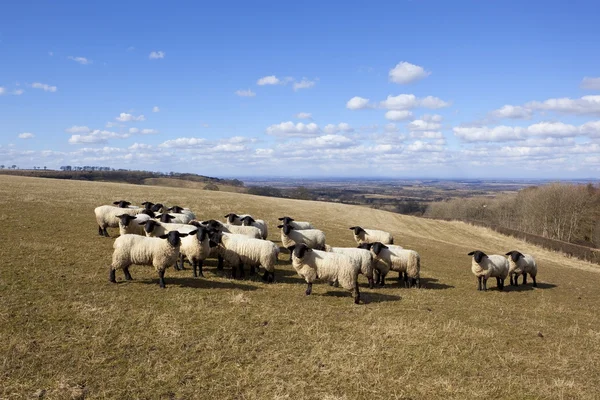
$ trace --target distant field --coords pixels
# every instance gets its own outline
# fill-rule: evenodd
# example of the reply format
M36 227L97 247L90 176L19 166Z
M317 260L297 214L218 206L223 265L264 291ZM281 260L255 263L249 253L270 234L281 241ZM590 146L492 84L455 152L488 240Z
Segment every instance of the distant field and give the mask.
M422 219L356 206L261 197L196 189L0 176L0 254L3 264L0 270L0 359L0 399L42 398L179 399L454 399L477 398L522 399L597 399L600 388L600 267L544 250L488 230L460 223ZM116 285L107 282L113 239L99 238L92 208L123 198L138 204L146 200L190 207L201 218L220 218L228 212L247 212L269 222L270 239L278 242L277 217L287 215L310 221L326 232L328 244L354 247L349 226L357 225L390 230L398 243L421 253L423 289L404 289L391 279L387 288L370 290L361 276L362 305L354 305L348 292L321 284L315 285L312 296L304 296L305 285L281 254L275 284L267 285L258 279L233 280L218 272L212 259L206 264L206 279L193 279L191 270L166 272L166 290L159 289L155 271L148 267L132 267L133 282L125 282L119 270ZM535 255L540 266L539 287L508 288L507 292L477 292L467 253L476 248L491 254L516 249Z

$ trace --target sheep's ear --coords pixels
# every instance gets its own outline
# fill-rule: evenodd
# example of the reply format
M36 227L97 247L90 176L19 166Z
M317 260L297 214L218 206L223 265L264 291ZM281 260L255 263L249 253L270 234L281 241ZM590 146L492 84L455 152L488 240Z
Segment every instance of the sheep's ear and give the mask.
M195 235L198 231L198 229L191 231L186 234L188 235Z
M126 215L128 214L123 214L115 216L118 218L122 218Z
M230 213L226 215L225 214L224 218L229 218L230 215L231 217L232 213Z
M126 201L122 202L126 205L130 205L133 203Z
M285 217L281 217L277 219L280 220L278 221L282 221Z
M351 227L348 229L352 230L355 230L356 228L356 226Z
M277 228L281 229L281 227L282 229L284 225L278 225Z
M164 234L164 235L157 236L162 239L166 239L168 238L168 234Z
M117 205L121 202L118 201L115 201L111 204Z
M470 256L474 255L475 251L473 251L467 254Z
M179 235L177 235L181 238L189 236L188 235L188 233L179 233Z
M142 226L147 225L145 224L149 221L141 221L143 222L138 222L138 224Z

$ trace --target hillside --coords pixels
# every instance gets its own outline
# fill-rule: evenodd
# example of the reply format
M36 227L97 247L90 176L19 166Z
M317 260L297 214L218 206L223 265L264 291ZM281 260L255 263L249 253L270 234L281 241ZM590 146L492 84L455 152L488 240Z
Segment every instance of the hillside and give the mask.
M596 398L600 388L600 267L563 256L481 228L462 223L422 219L358 206L263 197L195 189L34 178L0 175L0 228L1 246L0 290L3 306L0 312L0 377L0 398L24 398L43 393L43 398L108 398L331 399ZM278 243L277 216L288 215L313 222L334 246L355 246L348 226L359 225L392 231L398 244L419 251L422 261L423 289L403 289L391 278L386 288L369 290L361 276L362 305L354 305L346 291L317 283L310 298L304 295L305 286L281 253L275 284L267 285L258 279L232 280L217 272L214 259L206 262L206 279L192 279L191 270L166 272L167 290L158 289L156 273L150 267L132 267L133 282L124 282L121 270L117 272L118 285L107 282L113 239L99 238L92 208L123 198L136 204L148 200L190 207L201 218L222 218L227 212L247 212L269 222L269 238ZM507 288L506 292L491 291L478 293L467 253L475 249L501 254L516 248L534 255L539 263L538 287Z

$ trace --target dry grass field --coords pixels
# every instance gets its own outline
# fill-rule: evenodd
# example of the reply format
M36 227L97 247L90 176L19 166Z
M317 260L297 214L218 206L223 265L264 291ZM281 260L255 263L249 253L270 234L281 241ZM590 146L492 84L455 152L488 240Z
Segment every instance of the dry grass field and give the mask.
M205 190L0 176L0 260L0 399L42 398L49 399L375 399L592 399L600 397L600 267L556 254L496 233L457 222L440 222L347 205L278 199ZM110 239L98 237L93 208L123 198L138 204L146 200L190 207L202 218L220 218L228 212L246 212L269 221L270 239L278 242L277 217L287 215L310 221L326 232L330 245L354 246L349 226L359 225L392 231L397 243L421 253L423 289L403 289L391 278L387 288L370 290L361 276L362 305L354 305L348 292L321 284L315 285L312 296L304 296L305 285L281 254L275 284L266 285L257 277L234 281L215 269L216 261L208 260L204 279L193 279L191 269L166 272L167 289L159 290L156 272L149 267L132 266L133 281L125 282L121 271L117 271L118 285L107 282L115 229ZM476 248L491 254L517 249L534 254L539 262L538 288L524 287L497 292L492 278L490 292L478 292L467 253Z

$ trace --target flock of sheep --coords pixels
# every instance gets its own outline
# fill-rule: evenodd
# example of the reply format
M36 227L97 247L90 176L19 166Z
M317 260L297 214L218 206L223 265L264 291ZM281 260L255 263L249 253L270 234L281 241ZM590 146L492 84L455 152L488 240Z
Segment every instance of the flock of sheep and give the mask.
M99 235L108 236L107 227L119 228L120 235L115 241L109 277L111 282L116 282L115 270L122 269L126 280L132 280L128 267L133 264L153 266L158 273L160 287L165 288L164 274L169 265L182 270L185 258L192 266L194 277L204 276L202 270L204 260L210 257L218 259L218 269L223 269L224 262L231 266L233 278L244 275L244 266L248 266L252 275L260 267L264 268L263 281L274 282L274 272L280 250L279 246L267 239L268 229L266 222L248 215L226 214L226 222L211 220L200 221L190 209L175 206L168 208L159 203L143 202L142 207L132 206L130 202L122 200L94 208ZM289 216L280 217L281 242L290 254L290 260L294 269L307 283L306 296L311 294L313 281L322 280L351 291L355 304L360 302L360 294L357 280L360 273L368 279L369 287L384 286L385 278L390 271L396 271L406 287L420 287L420 255L416 252L394 244L394 237L388 232L356 226L351 227L358 248L332 247L325 243L325 234L309 222L297 221ZM491 277L496 277L498 289L503 290L505 277L510 276L510 285L518 285L517 278L521 274L525 285L528 273L536 286L537 265L532 256L514 250L503 256L486 254L478 250L472 253L472 271L478 279L478 290L487 290L487 280Z

